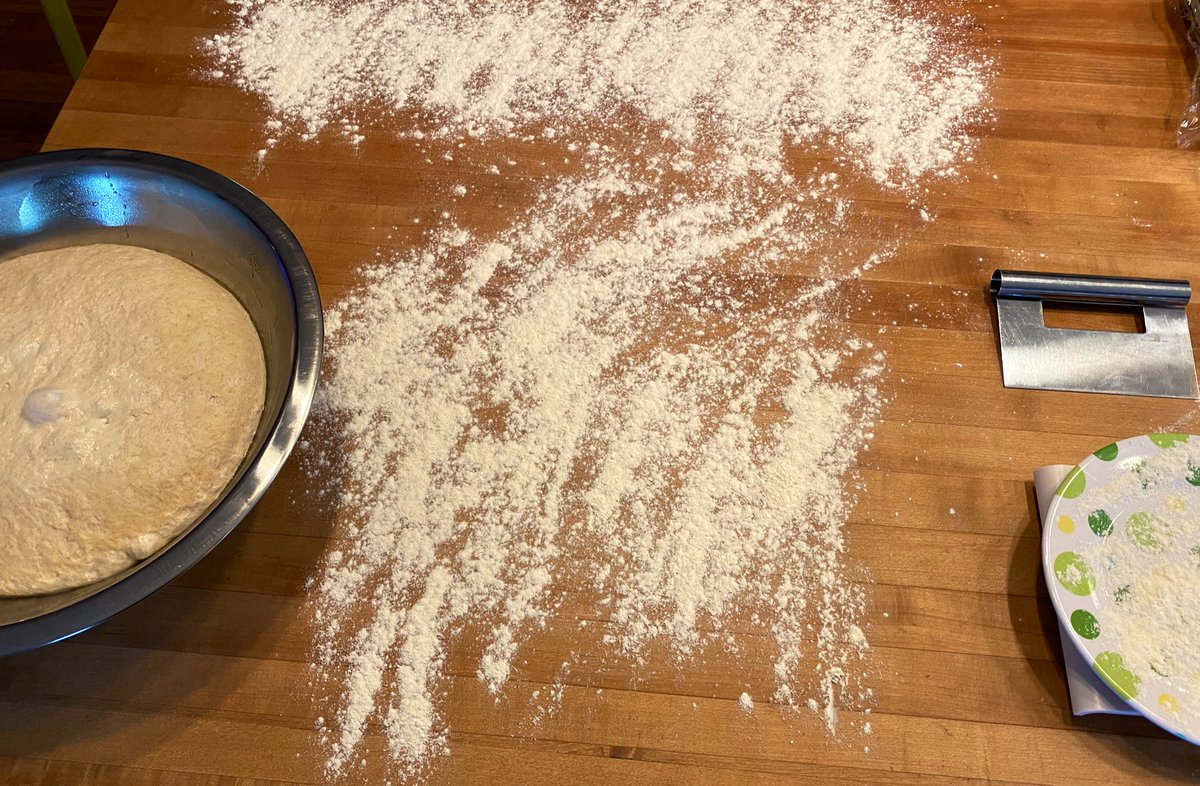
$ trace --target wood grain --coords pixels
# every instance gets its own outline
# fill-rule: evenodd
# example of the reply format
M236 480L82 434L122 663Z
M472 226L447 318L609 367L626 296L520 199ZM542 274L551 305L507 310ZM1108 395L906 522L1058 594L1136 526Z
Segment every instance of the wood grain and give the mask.
M659 662L636 673L604 657L602 617L582 631L568 606L521 652L511 686L498 705L473 677L481 647L468 635L448 653L444 702L453 753L429 774L431 783L1022 784L1179 782L1200 775L1200 752L1136 718L1072 718L1067 701L1056 623L1038 572L1038 524L1028 479L1041 464L1070 462L1112 439L1162 428L1200 429L1200 408L1191 402L1010 390L1001 387L987 277L996 266L1188 278L1200 243L1200 154L1175 150L1172 134L1193 66L1173 15L1162 2L1000 0L966 9L978 21L968 40L994 61L994 118L978 128L979 147L959 178L936 185L925 201L936 220L925 223L902 196L850 188L868 220L898 239L896 256L844 290L845 320L888 355L887 404L861 468L861 489L847 531L851 554L868 572L873 734L827 738L816 718L762 706L750 717L735 707L740 691L770 694L770 642L749 635L738 657L709 652L684 670ZM249 519L196 568L135 608L73 640L0 662L0 784L261 786L324 783L316 720L335 711L310 685L313 631L305 587L345 512L307 499L308 481L293 460ZM459 221L480 231L500 229L529 204L542 178L571 170L549 143L469 146L454 162L433 161L376 127L357 151L331 138L304 145L285 143L261 169L253 158L264 137L258 100L200 78L198 39L223 25L222 4L121 0L46 142L46 150L89 145L144 148L192 159L235 178L263 196L292 226L312 258L326 301L340 297L376 250L409 248L451 203L450 187L468 182L471 196L453 203ZM558 715L532 722L529 701L573 650L577 657ZM362 765L346 781L382 784L389 775L378 728L372 728ZM476 163L501 156L518 162L501 176L482 176ZM800 264L778 283L784 297L813 273ZM0 85L0 101L21 101L23 86ZM797 150L794 166L820 165Z

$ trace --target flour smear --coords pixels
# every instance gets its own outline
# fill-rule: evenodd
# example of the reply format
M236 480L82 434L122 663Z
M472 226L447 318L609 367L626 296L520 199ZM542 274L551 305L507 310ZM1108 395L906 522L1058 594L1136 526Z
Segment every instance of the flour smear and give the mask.
M399 775L415 775L448 750L443 667L451 647L477 648L477 678L499 697L505 691L526 641L567 623L634 673L669 660L681 675L708 652L742 652L750 636L773 641L775 695L728 697L733 708L760 713L768 702L817 713L832 734L839 734L838 709L865 706L862 574L844 540L857 458L873 434L886 358L839 322L847 284L888 259L887 244L863 242L864 213L845 185L916 196L930 179L950 175L971 147L965 127L985 113L987 63L963 49L947 25L878 0L718 2L387 2L237 1L229 30L204 41L213 75L261 97L269 111L264 167L277 140L358 145L381 128L434 155L451 156L457 145L536 144L571 161L570 174L544 180L534 207L486 236L445 222L420 247L365 262L358 287L328 311L329 363L315 412L331 454L315 458L326 478L334 465L342 509L353 513L316 582L319 669L338 705L326 729L331 777L358 767L368 734L382 734ZM576 653L564 652L553 699L571 682ZM496 174L509 163L499 152L484 171Z

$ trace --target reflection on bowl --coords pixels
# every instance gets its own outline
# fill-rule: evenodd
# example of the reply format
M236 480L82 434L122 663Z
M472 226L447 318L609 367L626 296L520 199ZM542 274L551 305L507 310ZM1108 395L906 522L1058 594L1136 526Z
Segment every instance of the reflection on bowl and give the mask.
M146 597L195 564L243 519L278 473L298 437L315 392L322 349L322 316L317 284L302 248L278 216L252 193L214 171L177 159L144 152L120 150L69 150L33 156L0 165L0 260L31 252L92 243L134 244L172 255L207 273L230 290L247 310L262 339L267 375L265 406L250 448L223 495L194 525L149 558L107 579L79 588L41 596L0 599L0 656L30 649L79 633Z

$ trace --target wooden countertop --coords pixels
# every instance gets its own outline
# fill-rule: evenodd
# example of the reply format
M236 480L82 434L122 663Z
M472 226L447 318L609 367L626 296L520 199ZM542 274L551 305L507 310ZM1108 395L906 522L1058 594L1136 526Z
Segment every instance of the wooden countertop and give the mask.
M967 9L979 22L973 39L995 59L994 115L962 180L937 186L925 201L938 220L923 225L901 198L873 201L868 210L905 230L897 258L872 270L855 291L854 322L883 328L876 343L889 354L888 404L861 469L865 487L848 528L851 550L871 571L869 685L874 687L873 735L829 741L811 717L735 709L743 683L735 664L709 665L641 691L629 691L630 674L595 675L595 687L567 687L560 716L536 728L485 694L466 654L450 652L447 709L453 753L431 772L430 783L577 783L1146 783L1200 778L1200 752L1137 718L1070 717L1053 611L1040 581L1038 528L1029 480L1037 465L1072 462L1110 440L1174 425L1174 430L1200 429L1200 408L1189 402L1003 389L986 286L991 270L1003 266L1194 279L1200 239L1200 153L1176 151L1172 133L1191 77L1180 27L1161 0L997 0ZM198 567L135 608L75 639L0 662L0 784L307 784L324 782L314 719L333 710L316 704L308 687L311 641L304 585L327 547L333 522L305 502L305 483L293 460L252 515ZM294 229L313 260L326 301L337 298L377 248L408 246L441 210L450 186L478 175L454 161L428 164L404 144L377 132L357 152L341 142L281 146L260 170L253 155L262 143L262 109L254 98L198 79L197 38L219 29L221 4L178 0L121 0L45 146L142 147L194 160L237 179L264 197ZM502 226L532 193L531 179L514 175L458 201L459 215L478 228ZM550 681L560 654L532 647L513 679L522 690ZM513 149L520 174L536 174L536 149ZM371 759L360 777L382 784L385 762Z

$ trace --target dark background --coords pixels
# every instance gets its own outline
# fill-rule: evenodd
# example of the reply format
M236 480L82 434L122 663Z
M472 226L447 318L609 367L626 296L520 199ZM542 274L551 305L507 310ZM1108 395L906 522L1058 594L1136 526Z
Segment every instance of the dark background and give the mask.
M41 9L40 0L0 0L0 160L31 154L39 150L72 86L72 79ZM117 0L67 0L86 49L90 52Z

